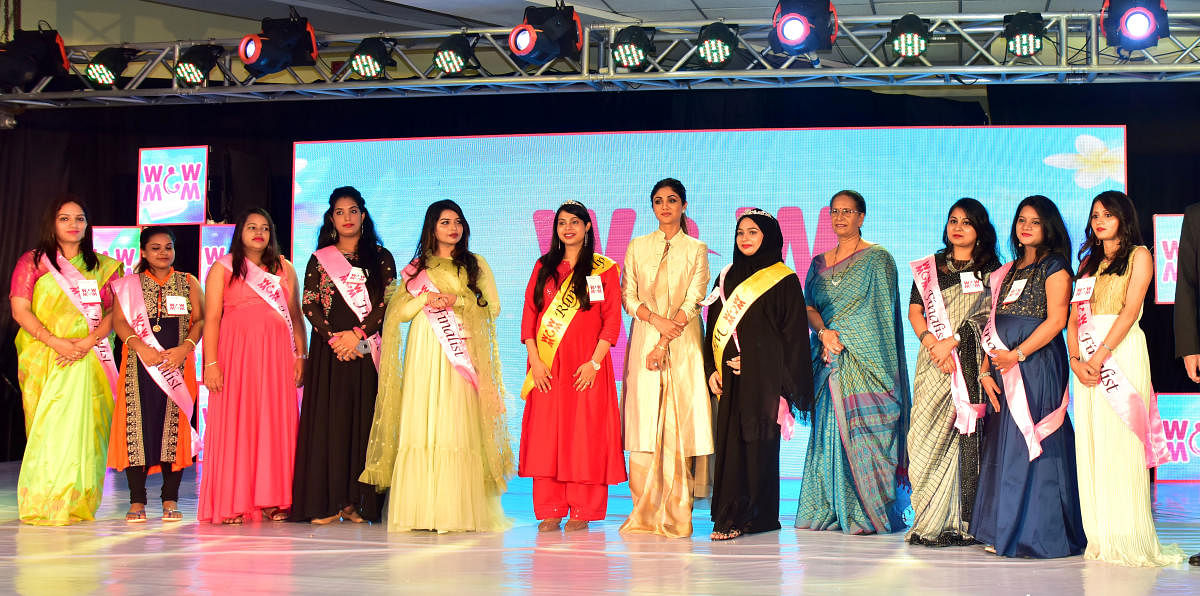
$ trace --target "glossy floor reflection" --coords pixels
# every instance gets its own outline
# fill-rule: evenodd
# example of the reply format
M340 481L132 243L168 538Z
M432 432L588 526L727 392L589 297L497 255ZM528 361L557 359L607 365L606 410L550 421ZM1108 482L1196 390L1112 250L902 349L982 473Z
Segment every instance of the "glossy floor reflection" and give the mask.
M124 594L301 592L334 595L404 591L427 594L536 593L581 595L603 592L741 594L805 593L916 594L1090 594L1095 595L1200 594L1200 568L1131 569L1074 558L1049 561L999 559L978 547L934 549L906 546L900 535L855 537L790 529L717 544L707 540L711 528L705 502L697 507L696 537L690 540L647 536L621 537L616 530L630 507L626 488L614 488L608 519L581 533L537 534L530 501L530 482L516 479L503 503L517 525L506 534L388 534L382 526L344 524L319 527L294 523L257 523L235 528L195 523L195 470L186 474L181 505L187 518L182 524L166 525L156 519L160 508L152 502L148 525L126 525L123 520L127 497L123 475L109 475L98 521L62 528L30 527L17 522L15 491L18 463L0 464L0 592L30 594L120 593ZM1200 551L1200 484L1162 485L1157 492L1160 536L1192 553ZM799 482L784 481L783 524L790 527ZM152 479L150 493L155 498L158 484Z

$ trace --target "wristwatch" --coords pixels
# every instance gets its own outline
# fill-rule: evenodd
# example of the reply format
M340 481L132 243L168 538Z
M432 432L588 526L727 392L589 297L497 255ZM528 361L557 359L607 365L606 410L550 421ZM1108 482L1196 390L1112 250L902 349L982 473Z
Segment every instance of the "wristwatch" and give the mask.
M1023 362L1026 360L1026 356L1020 348L1019 347L1015 349L1015 352L1017 356L1017 361L1019 362Z
M595 371L599 371L601 368L601 364L593 360L589 360L589 362L592 367Z

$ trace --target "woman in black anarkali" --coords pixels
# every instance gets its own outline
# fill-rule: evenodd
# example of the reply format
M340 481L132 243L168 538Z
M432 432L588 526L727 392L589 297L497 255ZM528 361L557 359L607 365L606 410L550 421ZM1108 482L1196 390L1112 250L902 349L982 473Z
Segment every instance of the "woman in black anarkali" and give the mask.
M373 310L362 322L348 305L315 255L310 257L305 275L302 310L312 329L297 441L291 519L326 524L340 519L352 521L380 521L382 501L374 487L358 481L365 464L367 445L374 414L378 374L371 353L356 356L353 346L360 337L369 337L380 331L384 316L384 291L397 277L393 256L380 245L362 196L352 187L341 187L333 191L318 242L318 249L335 245L351 266L361 268L366 275L366 285Z
M725 300L718 300L709 305L704 360L710 387L719 397L715 426L715 476L711 508L714 525L712 539L725 540L744 534L779 530L779 505L780 397L787 401L789 408L805 416L812 410L813 387L810 351L806 340L808 329L806 306L800 279L791 272L753 302L737 324L735 339L730 339L725 347L718 376L713 356L712 337ZM756 208L741 216L732 264L715 285L724 288L724 297L729 297L738 285L758 271L782 261L783 237L777 220ZM760 245L752 247L754 234L759 236Z

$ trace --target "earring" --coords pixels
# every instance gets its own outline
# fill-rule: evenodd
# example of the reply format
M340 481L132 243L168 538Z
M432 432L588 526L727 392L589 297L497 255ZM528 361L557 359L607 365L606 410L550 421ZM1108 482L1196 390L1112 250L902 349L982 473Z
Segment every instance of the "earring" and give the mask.
M332 230L331 230L329 234L330 239L336 239L337 237L336 231Z
M977 240L975 243L975 246L979 246L980 244L981 243Z
M1018 242L1017 245L1018 248L1023 248L1023 243Z

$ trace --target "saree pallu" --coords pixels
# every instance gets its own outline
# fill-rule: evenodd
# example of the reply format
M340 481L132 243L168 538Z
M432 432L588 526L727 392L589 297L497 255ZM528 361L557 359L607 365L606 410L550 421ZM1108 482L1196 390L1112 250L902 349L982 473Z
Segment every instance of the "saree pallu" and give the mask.
M943 546L972 543L970 526L979 473L979 453L982 423L977 426L972 434L963 435L955 427L956 412L951 392L951 376L938 369L926 350L920 350L913 382L911 422L907 437L910 476L912 487L913 523L905 539L910 542L934 546ZM983 403L984 397L978 379L979 366L983 359L982 329L989 315L990 294L985 291L965 295L955 275L955 284L940 290L952 327L960 336L959 357L971 404Z
M839 332L845 350L828 364L822 359L822 345L814 333L811 337L816 394L813 426L805 462L796 520L796 528L840 530L845 534L888 533L901 527L908 496L898 487L905 475L906 458L905 437L908 428L909 392L903 353L896 265L890 254L880 246L869 246L832 267L826 267L823 254L814 258L805 285L807 303L819 312L827 327Z
M114 405L112 389L95 352L90 350L82 359L65 367L55 364L57 353L21 329L16 338L19 380L23 396L27 441L18 482L18 510L22 522L38 525L66 525L76 521L93 519L101 501L111 419ZM52 276L44 273L37 281L32 296L32 311L53 335L67 339L81 338L89 333L87 322ZM103 289L111 279L120 277L122 263L98 254L99 264L93 271L87 271L80 255L70 261L86 278L95 280Z

